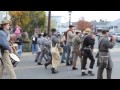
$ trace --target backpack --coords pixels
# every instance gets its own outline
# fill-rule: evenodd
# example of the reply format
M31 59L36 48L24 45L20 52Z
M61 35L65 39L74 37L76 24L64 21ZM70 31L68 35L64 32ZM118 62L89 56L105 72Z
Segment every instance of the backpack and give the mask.
M67 30L64 34L65 36L66 41L67 39L67 33L70 31L73 33L73 31L72 30Z

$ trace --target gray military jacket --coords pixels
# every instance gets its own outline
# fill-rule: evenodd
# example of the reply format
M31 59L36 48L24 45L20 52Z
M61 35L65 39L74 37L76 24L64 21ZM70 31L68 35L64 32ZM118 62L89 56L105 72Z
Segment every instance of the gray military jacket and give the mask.
M59 44L59 38L58 38L56 33L55 33L53 34L52 34L51 38L53 48L58 42Z
M99 60L101 56L105 55L109 57L108 60L108 64L107 68L112 68L113 66L113 64L109 50L110 49L111 49L115 46L115 42L110 42L108 38L109 37L103 36L102 35L99 39L99 43L98 41L99 44L97 45L101 46L99 48L99 53L97 63L98 68L100 65Z

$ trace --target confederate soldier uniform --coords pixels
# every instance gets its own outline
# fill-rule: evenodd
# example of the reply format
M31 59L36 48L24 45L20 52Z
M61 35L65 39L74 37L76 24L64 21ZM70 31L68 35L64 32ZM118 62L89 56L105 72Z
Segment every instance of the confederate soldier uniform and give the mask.
M52 38L48 37L48 44L47 49L48 47L48 52L49 58L47 58L47 61L44 65L47 70L47 66L52 63L52 59L51 50L51 39Z
M80 31L76 31L76 36L74 37L73 44L73 66L72 70L77 70L76 65L77 58L79 55L80 60L81 58L80 45L82 41L81 32ZM82 61L81 62L82 64Z
M89 28L85 29L85 32L89 34L85 36L83 41L82 50L83 58L81 70L82 70L82 76L87 75L85 72L86 70L87 58L89 58L91 60L90 65L88 70L88 74L93 76L94 74L93 75L92 71L95 61L92 51L94 44L93 38L92 37L91 30L92 29Z
M98 66L97 79L103 79L102 73L103 73L104 68L106 68L107 72L107 79L111 79L112 69L113 65L110 54L109 49L112 49L113 48L115 44L115 40L112 40L111 38L111 42L108 38L107 33L108 30L103 30L102 33L103 34L99 39L99 52L98 52L96 57L98 58L97 65Z
M41 34L38 35L37 43L38 45L37 44L38 47L37 54L35 58L35 62L37 62L41 53L41 47L40 49L42 40Z
M41 60L42 62L43 56L44 58L46 54L48 61L50 59L49 52L49 48L50 46L48 42L47 35L45 32L44 34L41 41L41 45L40 49L41 47L41 52L40 56L38 60L38 65L42 65Z

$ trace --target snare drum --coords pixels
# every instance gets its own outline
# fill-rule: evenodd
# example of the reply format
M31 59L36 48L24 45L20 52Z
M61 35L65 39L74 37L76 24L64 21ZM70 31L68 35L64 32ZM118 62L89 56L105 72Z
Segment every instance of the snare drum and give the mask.
M14 67L16 67L16 66L20 61L20 60L16 54L12 53L10 53L10 59Z

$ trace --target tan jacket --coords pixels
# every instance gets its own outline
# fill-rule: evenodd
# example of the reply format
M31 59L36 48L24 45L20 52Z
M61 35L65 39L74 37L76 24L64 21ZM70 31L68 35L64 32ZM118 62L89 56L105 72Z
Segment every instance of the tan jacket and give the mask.
M80 38L81 37L77 35L74 37L73 44L73 48L75 49L79 49L80 47L80 43L81 45L82 39Z
M67 36L67 42L72 42L72 41L76 34L75 32L68 31Z

